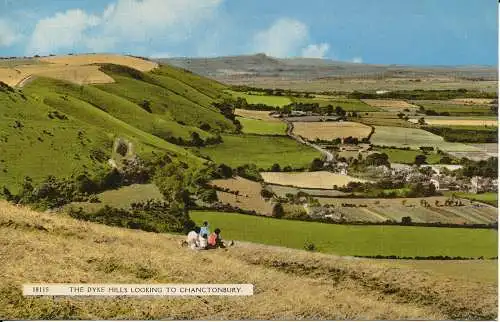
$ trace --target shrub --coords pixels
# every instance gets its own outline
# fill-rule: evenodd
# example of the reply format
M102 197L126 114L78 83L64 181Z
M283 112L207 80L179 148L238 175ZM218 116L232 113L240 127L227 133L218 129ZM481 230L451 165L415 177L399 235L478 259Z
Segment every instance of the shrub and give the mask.
M272 215L273 217L278 218L282 218L284 215L284 209L281 203L276 203L273 208Z
M316 247L314 243L307 241L306 241L304 245L304 249L307 251L312 251L310 252L316 251Z

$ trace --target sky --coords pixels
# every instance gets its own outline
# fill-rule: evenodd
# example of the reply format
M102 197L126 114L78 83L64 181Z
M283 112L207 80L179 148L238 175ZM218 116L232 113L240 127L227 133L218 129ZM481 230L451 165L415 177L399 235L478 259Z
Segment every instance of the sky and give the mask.
M498 14L497 0L228 0L0 0L0 56L20 56L96 52L109 52L150 57L210 57L262 53L276 57L298 57L321 58L358 63L425 65L498 65Z

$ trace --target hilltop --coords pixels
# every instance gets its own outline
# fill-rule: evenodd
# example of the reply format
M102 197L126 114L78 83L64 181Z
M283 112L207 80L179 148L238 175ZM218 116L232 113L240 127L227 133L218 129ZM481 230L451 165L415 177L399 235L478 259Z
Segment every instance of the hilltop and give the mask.
M239 242L231 249L200 252L193 252L178 245L183 236L151 233L78 221L63 215L40 213L0 202L0 259L3 264L0 288L0 316L7 319L316 319L350 319L496 319L496 283L479 278L473 271L484 264L464 261L462 270L442 274L433 269L423 269L394 262L357 259ZM21 284L30 282L45 283L249 283L255 284L255 295L250 297L160 298L145 299L117 298L23 298L21 292ZM450 265L441 263L434 266Z

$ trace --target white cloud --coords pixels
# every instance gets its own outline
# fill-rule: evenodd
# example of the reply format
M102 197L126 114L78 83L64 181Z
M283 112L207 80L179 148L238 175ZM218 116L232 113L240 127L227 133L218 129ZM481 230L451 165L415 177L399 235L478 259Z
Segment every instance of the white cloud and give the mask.
M129 45L128 48L134 47L136 43L146 44L149 48L155 43L159 43L164 46L167 42L178 42L189 38L196 27L201 23L210 19L223 0L119 0L109 5L100 15L89 14L79 8L57 13L53 16L38 21L28 46L26 50L28 54L45 54L76 49L88 51L111 51L121 44Z
M157 52L150 55L149 54L149 58L155 59L160 58L169 58L174 56L167 52Z
M311 58L324 58L330 47L331 46L327 43L323 43L319 44L311 44L306 47L302 49L302 57Z
M21 37L22 36L13 29L15 28L12 28L12 24L6 20L0 19L0 47L8 47L12 45L18 41Z
M46 55L61 49L70 49L88 41L85 31L90 28L99 25L100 21L99 17L93 15L89 15L85 12L79 9L73 9L62 13L57 13L52 17L39 20L36 25L27 48L27 53L32 54Z
M351 62L356 63L363 63L363 61L362 57L355 57L351 59Z
M254 52L264 53L270 56L282 58L296 56L311 58L324 58L330 48L329 43L311 44L306 45L309 41L309 33L308 26L302 22L291 18L281 18L274 22L268 29L258 32L253 39L253 48Z
M283 18L278 20L271 26L267 29L259 32L254 36L254 50L257 52L264 53L270 56L277 57L288 57L296 54L298 49L300 49L308 39L308 29L305 24L297 20L287 18Z

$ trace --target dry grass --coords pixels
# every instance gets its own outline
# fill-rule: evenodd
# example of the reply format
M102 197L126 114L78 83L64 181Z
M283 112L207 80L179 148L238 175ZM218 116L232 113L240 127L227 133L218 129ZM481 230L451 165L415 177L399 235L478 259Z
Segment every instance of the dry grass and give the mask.
M40 58L41 64L18 65L13 68L0 68L0 80L12 86L16 86L24 79L32 75L48 77L71 82L78 84L94 84L111 83L115 81L103 72L99 71L99 66L93 64L112 63L127 66L142 71L149 71L159 66L156 63L137 58L126 56L102 54L98 54L92 55L83 55L57 56Z
M237 178L225 179L220 179L211 181L210 184L217 187L230 190L232 192L227 192L217 191L217 195L220 201L245 210L254 210L258 213L264 215L271 215L273 206L272 202L268 201L261 197L261 192L262 188L261 184L241 177L235 177ZM238 194L234 193L238 191Z
M345 175L336 174L326 171L317 171L315 172L262 172L261 174L266 183L303 188L320 189L332 189L334 185L340 186L344 186L353 181L358 182L366 182L364 180Z
M351 136L353 137L362 138L368 137L371 131L371 127L355 122L294 122L294 133L309 140L314 140L317 138L325 140L332 140L338 138L343 138Z
M235 109L235 115L243 117L253 119L269 121L278 122L282 122L279 118L275 118L270 116L269 113L272 113L269 111L263 111L251 110L239 109Z
M399 109L410 108L418 108L418 106L416 106L405 101L401 100L393 100L373 99L363 99L362 101L367 104L373 107L384 108L395 108Z
M353 259L239 242L227 251L192 252L179 246L180 236L142 232L77 221L61 215L42 214L0 202L0 258L2 265L0 291L0 316L7 319L251 319L385 320L394 319L495 319L497 315L497 295L495 283L465 281L404 267L396 263ZM140 298L24 298L21 293L22 283L251 283L255 285L255 295L248 297Z
M489 119L464 119L442 118L425 118L425 122L429 125L437 125L460 126L498 126L498 121ZM414 123L418 123L418 119L410 119L409 121Z

